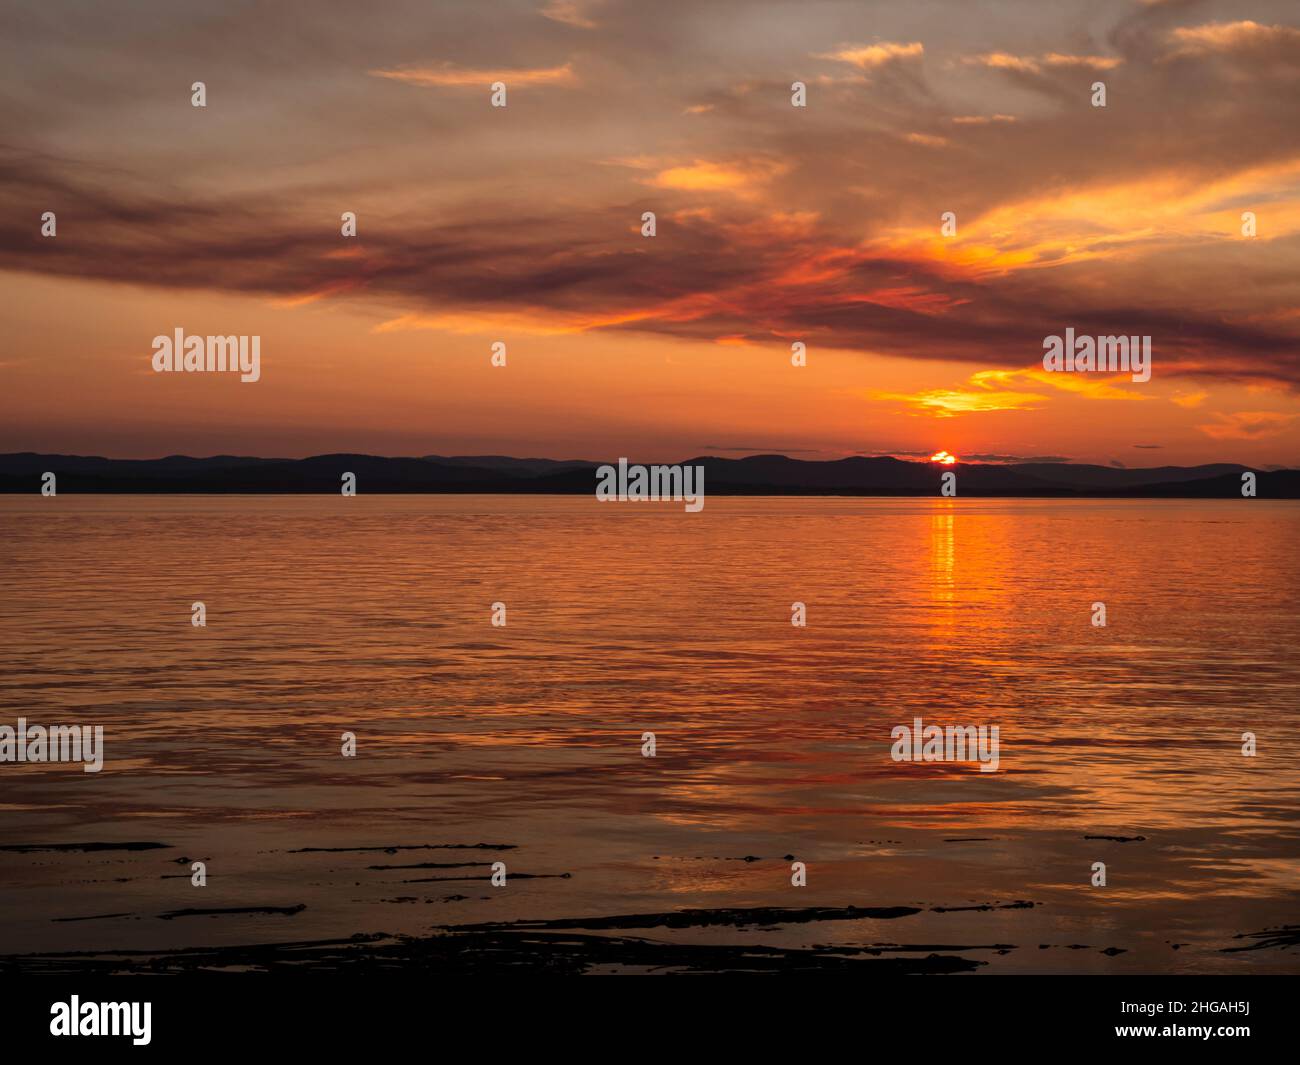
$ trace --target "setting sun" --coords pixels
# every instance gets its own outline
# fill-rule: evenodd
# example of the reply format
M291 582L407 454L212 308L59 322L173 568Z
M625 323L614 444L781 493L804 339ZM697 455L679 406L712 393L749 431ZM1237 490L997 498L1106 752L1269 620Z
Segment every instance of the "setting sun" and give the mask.
M945 450L940 450L930 457L929 461L947 465L955 464L957 460L955 456Z

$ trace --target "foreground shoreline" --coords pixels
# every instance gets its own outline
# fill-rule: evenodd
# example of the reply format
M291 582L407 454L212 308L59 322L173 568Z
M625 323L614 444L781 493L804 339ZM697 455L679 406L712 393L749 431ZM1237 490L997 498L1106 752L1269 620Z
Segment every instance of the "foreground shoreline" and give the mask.
M948 975L986 970L989 955L1007 955L1019 950L1096 951L1111 958L1127 952L1121 947L1097 948L1084 944L1018 946L1013 944L875 943L864 945L817 944L805 947L779 947L763 943L687 942L608 933L632 929L650 930L715 925L771 932L788 923L893 919L921 912L912 908L848 907L841 908L705 910L607 917L436 926L432 935L416 936L385 933L356 933L348 937L150 950L71 951L0 956L0 975L112 976L151 973L310 971L340 973L415 969L431 973L478 975L515 971L575 975L620 971L730 974L859 972L871 975ZM1300 945L1300 925L1235 935L1236 944L1218 949L1223 954L1265 950L1287 951ZM1039 970L1045 974L1076 971L1063 960L1059 965L1049 962ZM992 908L1030 908L1034 903L1018 902Z

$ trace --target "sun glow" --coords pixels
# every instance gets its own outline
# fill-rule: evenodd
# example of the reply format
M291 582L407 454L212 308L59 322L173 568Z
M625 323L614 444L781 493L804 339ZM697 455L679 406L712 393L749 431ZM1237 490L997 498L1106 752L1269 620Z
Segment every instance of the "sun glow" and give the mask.
M929 461L946 465L951 465L957 463L957 458L946 450L940 450L930 457Z

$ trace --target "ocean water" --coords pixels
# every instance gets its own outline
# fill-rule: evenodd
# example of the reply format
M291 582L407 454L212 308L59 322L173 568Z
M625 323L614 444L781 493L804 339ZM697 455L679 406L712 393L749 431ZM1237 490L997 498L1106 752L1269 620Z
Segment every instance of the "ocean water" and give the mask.
M0 952L11 965L76 966L73 950L119 965L124 951L227 963L244 947L365 937L352 954L428 937L526 965L562 955L580 969L896 966L907 972L1300 972L1300 503L1271 501L709 498L699 514L670 503L600 503L590 497L0 497L0 723L102 725L106 763L97 775L70 764L0 764ZM891 728L924 723L999 727L999 768L892 760ZM206 863L207 886L191 884L192 862ZM357 757L341 756L342 733L355 734ZM193 602L206 604L206 627L191 625ZM806 604L807 626L791 625L793 603ZM506 885L491 884L492 863L505 862ZM655 733L655 757L642 756L643 733ZM1256 734L1256 756L1242 755L1244 732ZM1107 626L1093 626L1094 603L1105 603Z

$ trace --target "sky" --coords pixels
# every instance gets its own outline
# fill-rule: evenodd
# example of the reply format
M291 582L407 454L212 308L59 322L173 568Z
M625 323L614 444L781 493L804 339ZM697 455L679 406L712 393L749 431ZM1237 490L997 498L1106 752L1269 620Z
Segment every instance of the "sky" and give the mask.
M1063 459L1129 466L1220 462L1300 467L1300 9L1293 1L989 0L767 3L730 0L304 3L5 3L0 15L0 449L107 455L487 454L657 461L769 451L810 458L948 451L965 460ZM261 377L153 372L153 337L174 333L260 336ZM1044 337L1075 333L1152 337L1152 378L1043 371ZM492 83L505 83L506 107L492 107ZM343 212L356 213L356 237L341 234ZM42 213L55 212L56 235L42 235ZM806 366L791 365L793 343L806 345ZM491 365L495 342L506 345L506 366ZM794 82L805 85L806 106L791 105Z

